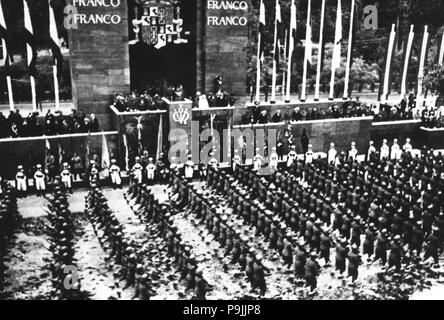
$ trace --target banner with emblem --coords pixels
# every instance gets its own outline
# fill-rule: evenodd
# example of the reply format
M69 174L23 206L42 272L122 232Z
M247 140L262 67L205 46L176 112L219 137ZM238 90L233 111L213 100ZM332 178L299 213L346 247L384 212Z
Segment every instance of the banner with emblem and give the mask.
M171 43L177 44L184 43L188 43L188 40L182 38L181 34L183 30L183 21L180 16L180 7L176 6L169 2L165 1L155 2L157 1L151 1L143 4L143 12L140 19L134 19L132 23L133 25L133 31L138 39L148 45L159 49Z

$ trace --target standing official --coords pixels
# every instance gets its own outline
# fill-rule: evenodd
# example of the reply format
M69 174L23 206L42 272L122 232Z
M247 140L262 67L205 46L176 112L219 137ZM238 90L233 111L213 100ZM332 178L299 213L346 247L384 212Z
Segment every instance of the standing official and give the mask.
M332 143L330 144L330 148L328 152L328 163L334 165L336 162L337 150L335 149L335 145L336 144Z
M34 174L35 187L37 192L37 196L41 196L45 194L45 188L46 190L45 183L45 175L42 171L42 166L39 164L38 163L36 167L36 171Z
M142 172L143 168L141 164L140 163L141 160L140 157L136 157L135 160L135 164L134 164L132 169L134 176L135 180L139 183L142 183Z
M21 165L18 166L18 171L16 175L16 188L18 192L19 195L23 197L26 196L27 186L27 178L25 174L24 173L23 166Z
M72 175L70 171L70 167L67 162L63 163L63 168L61 174L61 180L67 189L72 193Z
M121 188L121 177L120 173L121 169L120 168L117 164L116 159L112 159L111 161L111 165L109 170L110 172L111 183L114 189L117 188L115 187Z
M192 181L194 174L194 168L195 164L194 163L192 160L192 155L189 155L188 158L187 162L185 164L185 178L190 182Z
M156 166L155 165L153 162L153 158L151 157L148 158L148 163L146 167L147 175L147 179L149 184L151 184L154 182Z

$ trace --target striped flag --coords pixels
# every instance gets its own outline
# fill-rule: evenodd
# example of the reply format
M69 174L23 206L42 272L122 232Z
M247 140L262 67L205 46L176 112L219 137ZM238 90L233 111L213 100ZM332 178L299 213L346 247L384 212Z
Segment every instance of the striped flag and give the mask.
M308 63L312 64L312 56L313 48L312 39L311 12L311 0L309 0L308 6L309 5L307 20L306 28L307 28L306 32L305 47L305 58L308 62Z
M281 7L279 3L279 0L276 0L276 6L275 11L276 9L275 17L275 21L276 25L275 27L277 32L274 34L276 35L274 53L274 59L276 60L276 64L279 66L280 57L281 49L281 45L280 40L278 36L278 33L281 27L282 20L281 13Z
M286 102L290 102L291 79L291 73L292 59L294 48L294 44L296 40L297 20L297 12L295 0L292 0L290 11L290 20L289 41L288 48L287 71L286 94L285 100Z
M258 31L258 46L257 50L256 73L256 101L260 101L261 67L261 66L264 61L264 37L266 20L265 19L265 6L262 0L260 2L259 22Z
M2 65L5 69L6 75L10 75L10 66L13 61L12 55L8 52L7 47L7 28L1 3L0 1L0 36L2 39Z
M265 16L265 6L263 0L261 0L260 6L259 21L259 34L261 35L261 39L259 47L260 49L259 54L259 58L262 59L264 54L264 42L265 44L264 37L266 23Z
M36 61L37 57L35 41L30 12L28 5L26 0L23 0L24 10L24 25L26 30L25 37L27 44L27 55L28 71L30 75L35 76L36 72Z
M332 62L332 69L336 69L340 67L341 59L341 54L342 30L342 11L341 0L338 0L337 12L336 19L335 36L333 53Z
M49 27L50 37L51 41L50 46L52 50L54 59L54 63L58 68L60 70L63 63L63 56L61 50L61 43L60 39L58 35L58 31L54 13L54 11L51 5L51 0L49 0Z

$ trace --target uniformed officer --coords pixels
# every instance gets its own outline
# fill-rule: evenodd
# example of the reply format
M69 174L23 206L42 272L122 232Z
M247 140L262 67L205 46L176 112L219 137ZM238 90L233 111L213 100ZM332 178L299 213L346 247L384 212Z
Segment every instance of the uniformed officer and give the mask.
M61 176L61 180L65 187L66 188L72 192L72 175L70 171L70 167L68 163L64 162L62 166Z
M271 154L269 156L269 166L272 170L276 171L278 167L278 161L279 157L276 151L276 147L273 147L272 150Z
M405 153L411 154L411 153L413 150L413 148L410 142L411 142L410 138L406 138L406 142L403 146L402 148Z
M237 172L236 171L236 168L240 165L241 165L242 162L241 157L239 154L237 149L235 150L234 151L233 161L232 165L233 173Z
M312 144L309 144L308 147L308 149L306 153L305 154L305 164L311 164L313 162L314 158L314 153L312 149Z
M367 153L366 161L370 161L373 154L374 155L376 152L376 148L374 147L374 143L373 141L369 141L369 147Z
M383 143L381 147L380 154L380 160L385 160L389 159L390 154L390 150L388 145L387 144L387 139L383 139Z
M305 265L305 274L306 286L311 288L311 292L315 290L317 286L317 276L319 275L320 271L320 267L316 259L317 255L316 252L311 252L310 256Z
M18 192L19 195L23 197L26 196L27 186L27 178L24 172L23 166L19 164L18 169L16 176L16 188Z
M141 161L140 157L137 156L135 159L135 163L133 166L132 170L134 174L134 178L138 184L142 183L142 174L143 168L140 162Z
M190 182L192 181L194 174L194 167L195 165L193 161L192 160L192 155L190 154L186 163L185 164L185 178Z
M258 148L256 148L256 152L254 157L253 160L253 171L259 172L261 170L262 166L265 161L264 157L260 154L260 149Z
M287 168L289 168L293 165L292 164L296 162L297 158L296 147L293 145L292 145L287 157Z
M37 164L36 168L36 172L34 173L34 177L35 185L37 193L37 196L40 196L45 194L46 187L45 186L45 175L42 171L42 166L39 164Z
M391 148L390 159L393 160L400 160L401 156L401 149L399 145L398 144L398 140L396 139L394 139L393 144Z
M153 184L155 177L156 166L155 165L152 157L149 157L148 159L148 163L146 167L147 177L148 184Z
M329 164L334 165L336 162L337 150L335 149L335 145L334 143L330 143L330 148L328 152L328 162Z
M352 160L353 161L355 161L357 156L358 152L356 148L356 144L353 140L353 142L351 142L351 147L348 153L348 158Z
M121 181L120 168L117 164L116 158L111 160L111 165L109 170L110 172L111 183L114 189L117 188L115 187L121 188Z

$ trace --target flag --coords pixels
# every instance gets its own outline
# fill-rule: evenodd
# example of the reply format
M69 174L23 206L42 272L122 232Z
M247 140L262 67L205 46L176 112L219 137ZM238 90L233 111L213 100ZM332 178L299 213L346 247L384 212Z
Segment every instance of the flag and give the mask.
M261 36L261 38L259 46L259 54L258 58L262 61L263 61L264 49L264 37L266 21L265 18L265 6L263 2L263 0L261 0L260 6L259 23L259 32Z
M89 167L91 158L90 149L90 132L89 132L86 145L85 160L85 164L86 172L88 172Z
M294 48L294 44L296 40L297 19L296 18L297 13L295 1L297 0L292 0L290 11L291 11L290 16L290 22L288 50L287 66L286 95L285 100L286 102L290 102L291 80L292 55L293 55Z
M0 1L0 36L2 39L2 65L5 69L6 76L10 74L10 66L13 60L12 55L8 52L7 47L7 28L1 3Z
M392 24L392 28L389 36L389 40L387 48L386 58L385 65L384 70L385 68L383 86L382 97L382 101L385 102L389 93L389 86L391 75L390 76L391 70L391 64L394 48L396 32L395 29L395 24Z
M101 158L102 164L101 164L104 171L103 173L106 178L109 174L110 160L109 150L108 147L107 140L104 133L102 135L102 151Z
M27 44L27 55L28 71L31 76L35 76L36 72L36 57L37 59L35 40L29 8L26 0L23 0L24 10L24 17L25 37Z
M332 69L336 69L340 67L341 59L341 52L342 30L342 15L341 0L338 0L337 13L336 19L335 36L333 53L332 60Z
M123 142L125 149L125 166L127 173L129 170L129 152L128 147L126 134L123 134Z
M62 166L63 162L63 154L61 145L59 142L58 147L58 155L59 165Z
M403 71L401 85L401 95L403 98L407 91L406 84L407 86L407 77L409 62L411 54L412 44L413 46L414 34L414 25L410 25L410 32L408 38L408 40L405 47L404 53L404 57L403 61L404 61Z
M157 149L156 156L156 162L159 158L160 159L162 151L163 143L163 117L161 114L160 117L158 129Z
M45 143L45 156L44 169L46 173L48 169L48 162L51 148L50 145L48 138L47 140L46 138Z
M60 70L63 63L63 56L61 50L61 43L60 39L58 35L58 31L54 13L54 11L51 5L51 0L49 0L49 24L50 42L50 46L51 48L53 53L54 63L58 68Z
M290 38L289 39L288 54L291 55L294 49L294 44L296 40L297 20L296 13L297 15L295 0L293 0L291 5L290 24L290 30L289 34Z
M309 5L309 9L307 12L308 16L307 17L306 33L305 46L305 59L307 59L308 63L312 64L312 52L313 48L312 41L312 36L311 17L311 0L309 0L308 7Z

